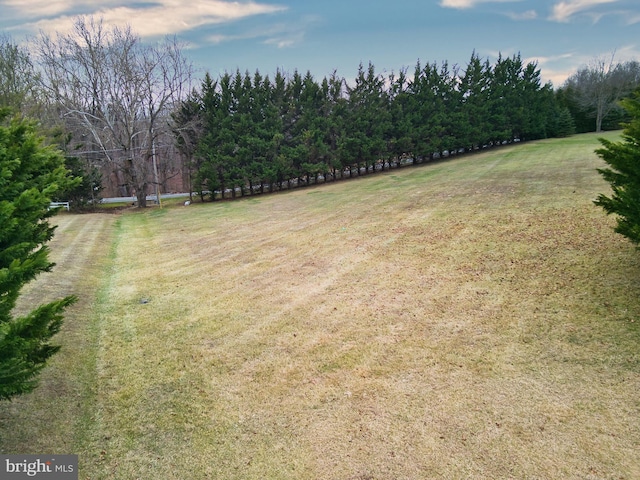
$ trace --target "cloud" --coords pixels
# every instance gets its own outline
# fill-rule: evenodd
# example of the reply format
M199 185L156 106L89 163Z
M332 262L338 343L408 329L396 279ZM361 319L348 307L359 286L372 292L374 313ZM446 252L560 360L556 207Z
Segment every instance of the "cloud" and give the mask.
M562 53L557 55L547 56L528 57L523 59L523 64L536 63L541 73L541 77L544 83L551 81L555 87L562 85L566 80L570 76L576 71L581 59L573 53Z
M553 6L552 13L548 19L559 22L568 22L572 16L591 9L600 5L618 2L618 0L571 0L567 1L563 1L558 3ZM594 19L596 21L600 18L596 16Z
M612 51L608 51L585 53L572 52L549 56L545 56L531 57L523 59L523 63L537 62L543 81L552 81L553 85L557 87L563 85L566 80L580 69L590 64L597 58L613 59L614 63L623 63L629 61L640 60L640 52L637 45L625 45Z
M304 36L303 32L299 32L297 35L286 37L277 37L269 38L264 41L264 44L269 45L274 45L279 49L291 47L303 41Z
M533 20L539 17L535 10L528 10L524 12L507 12L505 15L513 20L519 21L526 20Z
M276 46L278 49L292 47L304 41L306 30L309 26L320 21L320 18L315 16L306 16L301 18L294 24L277 23L272 25L258 28L250 29L240 33L236 33L229 35L222 33L218 33L208 36L206 40L210 43L215 44L240 40L261 39L263 44Z
M61 0L3 0L2 4L20 13L21 16L29 18L51 16L63 14L71 10L75 10L87 3Z
M251 16L276 13L286 10L284 6L264 4L253 2L233 2L214 0L196 0L186 3L179 0L161 0L151 3L138 2L138 7L114 6L104 6L104 1L99 9L88 11L82 8L85 2L66 2L66 10L60 11L62 2L54 2L50 10L63 15L30 23L26 26L32 30L41 30L47 32L69 32L79 9L81 14L89 13L104 20L108 25L129 25L135 33L143 37L149 37L180 33L208 25L227 23ZM43 2L43 0L21 0L19 8L32 7ZM18 5L17 0L9 1Z
M517 2L522 0L440 0L440 6L444 8L465 9L474 8L477 4L484 3L502 3Z
M629 44L631 45L624 45L616 49L614 58L616 62L636 61L640 61L640 52L639 45Z

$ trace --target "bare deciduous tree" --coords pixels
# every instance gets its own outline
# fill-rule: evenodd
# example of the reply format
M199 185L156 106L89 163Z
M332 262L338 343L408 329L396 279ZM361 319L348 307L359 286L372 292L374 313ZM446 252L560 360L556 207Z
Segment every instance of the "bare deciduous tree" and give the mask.
M79 16L71 33L58 35L54 38L42 32L37 41L37 51L43 72L42 79L44 88L78 141L83 143L87 151L96 151L120 173L136 195L139 207L145 207L149 184L155 184L157 194L158 182L156 155L156 139L170 129L169 113L188 89L192 73L192 66L183 55L179 43L173 38L156 45L146 45L128 28L106 27L101 20Z
M640 82L640 65L636 60L623 63L614 63L614 53L609 60L601 56L593 60L589 65L582 68L566 80L565 86L571 89L579 105L591 113L596 118L596 132L601 132L603 119L617 107L619 100L628 95Z

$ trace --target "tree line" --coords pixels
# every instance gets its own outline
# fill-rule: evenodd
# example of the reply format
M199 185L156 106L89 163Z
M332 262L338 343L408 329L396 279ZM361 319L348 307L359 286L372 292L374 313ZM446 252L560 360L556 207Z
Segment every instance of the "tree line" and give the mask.
M197 89L190 88L194 70L176 38L146 45L131 29L108 26L93 18L77 17L72 31L54 36L41 34L28 49L16 46L8 37L0 37L0 103L37 119L66 155L68 168L84 179L73 191L59 193L76 205L98 201L102 185L110 185L111 195L136 195L138 207L145 207L147 194L167 191L168 182L175 181L172 191L227 192L229 196L283 188L293 184L326 181L408 163L419 162L519 140L564 136L577 132L616 128L627 118L618 104L640 81L640 64L598 60L574 73L558 90L542 82L536 63L525 63L519 55L500 57L493 64L473 53L466 66L431 63L380 75L372 64L360 65L353 81L334 74L317 81L311 74L277 72L271 78L260 73L225 73L217 78L206 75Z
M609 58L602 56L594 58L589 64L582 67L568 78L556 92L557 100L568 109L575 124L577 133L607 130L613 130L621 128L622 124L630 120L630 114L620 101L630 97L640 83L640 63L634 60L623 62L615 62L615 51Z
M367 173L405 163L417 163L512 142L573 134L574 128L570 112L558 102L551 83L543 84L536 63L525 63L519 54L511 57L499 57L493 65L473 52L465 69L443 63L417 64L412 73L405 69L387 76L377 73L373 64L360 65L354 81L350 83L335 73L318 81L308 71L304 76L296 71L290 75L278 71L272 79L259 73L225 73L215 80L209 74L172 115L179 150L188 158L194 192L229 192L230 196L284 188L292 182L305 183Z

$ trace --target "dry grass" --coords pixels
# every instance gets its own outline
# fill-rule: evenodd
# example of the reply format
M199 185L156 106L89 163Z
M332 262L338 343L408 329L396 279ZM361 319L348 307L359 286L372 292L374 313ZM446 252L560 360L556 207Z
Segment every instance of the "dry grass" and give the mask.
M75 453L81 454L81 477L95 479L255 479L545 478L627 479L640 478L640 425L638 333L640 258L631 245L612 232L612 222L590 200L607 188L596 172L595 137L590 135L510 147L415 169L405 169L365 179L228 203L197 205L123 215L118 222L112 260L93 313L98 334L95 404L80 425L84 431Z

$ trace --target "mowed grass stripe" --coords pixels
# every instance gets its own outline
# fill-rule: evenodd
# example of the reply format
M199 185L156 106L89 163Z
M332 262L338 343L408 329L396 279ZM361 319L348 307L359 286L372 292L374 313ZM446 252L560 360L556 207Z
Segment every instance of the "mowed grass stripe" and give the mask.
M361 179L237 201L147 211L120 216L110 272L99 300L100 330L94 432L83 453L83 478L343 478L634 478L640 476L640 464L634 453L640 444L638 350L638 251L612 231L613 222L591 200L609 188L594 170L603 164L592 152L598 145L595 135L510 146L416 168L403 169Z
M78 302L67 310L61 332L52 342L62 346L61 351L53 357L41 375L39 387L33 393L0 404L0 452L5 453L34 453L61 454L82 453L89 442L87 435L95 413L97 333L95 308L97 295L108 260L108 246L111 244L114 216L97 214L75 215L63 213L52 219L57 226L56 234L50 244L51 249L50 260L57 263L52 272L43 274L24 288L15 313L25 313L36 306L72 294L78 295Z

